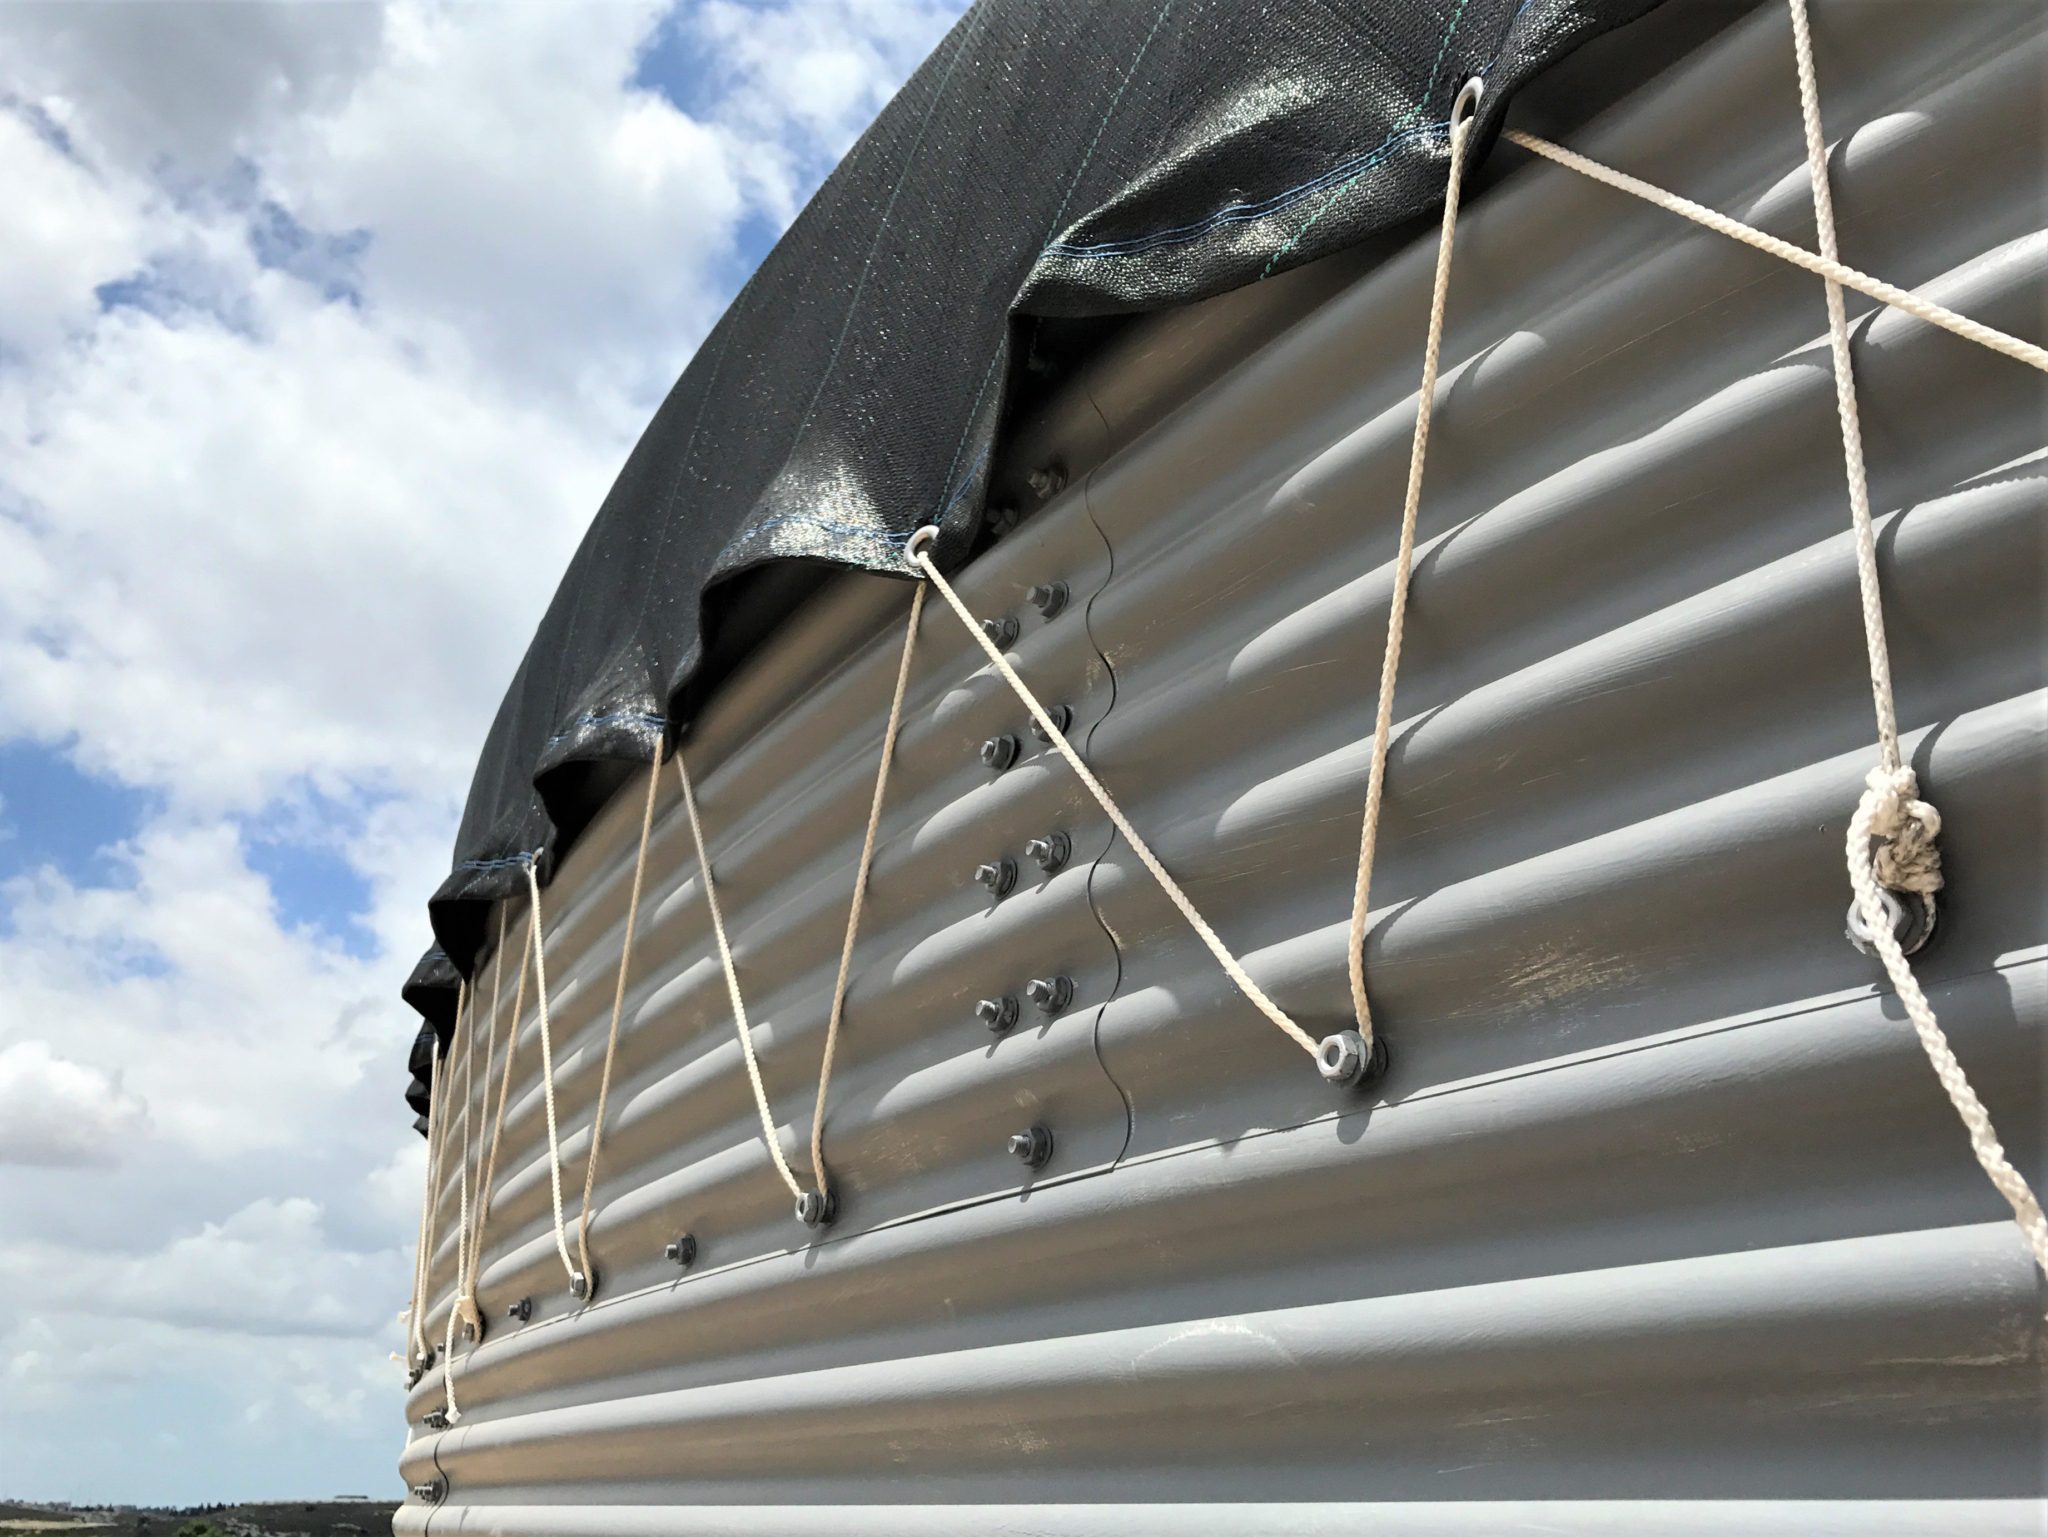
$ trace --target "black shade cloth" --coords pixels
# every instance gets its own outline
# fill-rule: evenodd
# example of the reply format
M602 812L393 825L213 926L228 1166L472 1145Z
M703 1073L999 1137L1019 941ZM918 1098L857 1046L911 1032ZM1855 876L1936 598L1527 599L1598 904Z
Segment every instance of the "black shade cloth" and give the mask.
M768 563L794 560L896 572L909 534L936 522L939 563L956 567L971 551L1021 320L1111 315L1193 301L1319 258L1435 206L1442 197L1450 106L1468 77L1486 77L1474 153L1484 150L1514 89L1591 37L1652 8L1657 0L1390 0L1252 5L1211 0L981 0L958 23L827 180L711 332L636 446L568 568L487 735L461 824L451 873L429 904L439 946L416 968L405 994L447 1038L458 982L482 947L490 904L523 889L529 863L545 877L602 792L673 732L710 623L749 590L728 580Z

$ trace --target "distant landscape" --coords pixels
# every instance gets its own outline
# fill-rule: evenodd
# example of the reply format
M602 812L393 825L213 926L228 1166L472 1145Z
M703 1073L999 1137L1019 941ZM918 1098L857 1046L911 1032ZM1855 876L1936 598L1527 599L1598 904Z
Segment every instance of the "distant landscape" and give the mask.
M346 1497L324 1501L221 1504L187 1507L87 1506L0 1500L0 1537L163 1537L389 1537L396 1502Z

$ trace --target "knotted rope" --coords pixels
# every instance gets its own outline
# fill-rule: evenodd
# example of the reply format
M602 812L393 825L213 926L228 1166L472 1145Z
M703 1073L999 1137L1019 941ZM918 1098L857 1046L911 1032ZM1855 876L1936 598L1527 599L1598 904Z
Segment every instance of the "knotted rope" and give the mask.
M1917 895L1930 915L1943 879L1938 843L1942 819L1934 806L1920 798L1915 772L1902 762L1847 321L1839 277L1824 273L1831 356L1851 511L1868 660L1878 728L1880 763L1870 771L1846 836L1847 869L1866 941L1875 949L1939 1081L1967 1131L1973 1152L1991 1183L2007 1201L2039 1267L2048 1273L2048 1220L2029 1185L2006 1157L1987 1111L1974 1091L1915 976L1887 911L1886 890ZM1806 0L1789 0L1806 151L1822 261L1839 266L1831 188ZM2016 343L2021 352L2000 346L1994 349L2044 366L2048 353Z

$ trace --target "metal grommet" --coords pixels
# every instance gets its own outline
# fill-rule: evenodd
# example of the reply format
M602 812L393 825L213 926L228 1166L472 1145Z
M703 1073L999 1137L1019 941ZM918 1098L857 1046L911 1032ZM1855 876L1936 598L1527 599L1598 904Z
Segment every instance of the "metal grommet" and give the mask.
M1903 953L1910 956L1922 948L1932 936L1937 922L1937 905L1933 896L1916 892L1901 892L1885 887L1878 887L1893 937ZM1853 897L1846 912L1845 931L1850 943L1862 954L1871 956L1877 953L1857 901Z
M904 563L913 570L922 570L915 558L924 548L938 538L940 531L936 525L925 525L912 533L906 541L904 548Z
M1454 124L1475 114L1484 96L1484 77L1475 75L1466 81L1454 101L1449 121Z
M820 1228L828 1225L836 1218L836 1196L812 1191L803 1193L795 1202L795 1216L803 1225L813 1228Z
M1327 1036L1320 1044L1316 1055L1318 1071L1327 1082L1342 1088L1363 1088L1384 1077L1389 1061L1384 1039L1376 1035L1369 1048L1358 1030L1346 1030Z

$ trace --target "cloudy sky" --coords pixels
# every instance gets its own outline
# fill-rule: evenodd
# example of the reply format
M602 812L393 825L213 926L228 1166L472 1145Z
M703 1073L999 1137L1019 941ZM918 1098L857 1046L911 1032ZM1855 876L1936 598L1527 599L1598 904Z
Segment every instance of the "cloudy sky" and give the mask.
M11 3L0 13L0 739L0 1496L177 1502L394 1490L402 1430L394 1313L405 1301L423 1155L399 1099L412 1023L396 987L428 938L424 918L485 726L557 575L651 408L795 209L952 20L954 0L786 0L485 6Z

